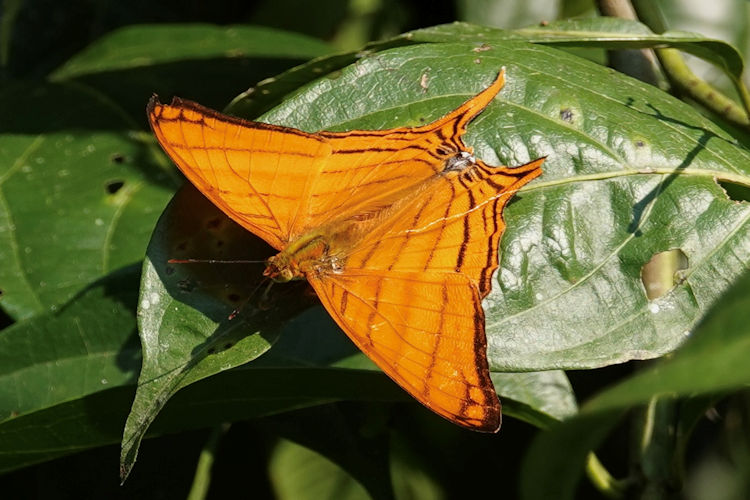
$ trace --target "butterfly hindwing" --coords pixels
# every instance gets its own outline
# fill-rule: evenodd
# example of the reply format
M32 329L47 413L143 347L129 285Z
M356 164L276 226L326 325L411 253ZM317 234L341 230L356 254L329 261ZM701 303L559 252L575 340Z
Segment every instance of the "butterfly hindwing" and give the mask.
M358 270L318 279L308 278L327 310L355 344L389 376L420 402L442 416L463 426L489 432L495 432L500 426L501 407L490 378L485 354L484 317L477 291L464 276L457 274L389 272Z

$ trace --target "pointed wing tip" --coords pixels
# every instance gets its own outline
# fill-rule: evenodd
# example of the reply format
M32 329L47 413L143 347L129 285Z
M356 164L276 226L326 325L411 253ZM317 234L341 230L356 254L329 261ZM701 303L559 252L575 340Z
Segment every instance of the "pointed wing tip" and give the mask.
M547 156L543 156L524 164L509 168L509 170L513 175L526 177L529 176L531 177L527 180L530 180L542 174L543 172L542 165L547 158Z
M498 433L501 427L502 420L500 416L498 416L497 420L494 420L488 423L480 429L480 432L491 433L489 434L494 434Z
M502 421L502 415L500 411L495 415L493 415L480 423L480 425L470 428L473 430L484 433L493 434L498 433L501 427Z
M480 421L472 420L466 420L459 418L453 418L447 417L448 420L460 426L476 432L486 433L491 434L498 433L501 427L502 421L502 413L498 403L498 408L492 407L489 415Z

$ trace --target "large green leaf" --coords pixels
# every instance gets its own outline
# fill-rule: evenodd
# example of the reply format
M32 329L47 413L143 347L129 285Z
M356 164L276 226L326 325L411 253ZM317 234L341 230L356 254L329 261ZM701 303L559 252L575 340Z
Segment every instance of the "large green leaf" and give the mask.
M289 441L283 440L276 444L270 457L269 466L270 479L276 498L283 499L297 499L336 498L348 500L367 500L372 498L363 487L341 468L323 456L309 449Z
M35 413L64 402L79 399L93 393L126 384L133 384L141 362L138 348L134 312L136 299L135 286L138 280L138 267L132 266L124 271L111 275L87 288L80 296L57 312L46 313L19 322L0 332L0 424L26 415Z
M748 151L688 106L654 88L556 50L520 43L504 43L476 53L473 45L441 44L398 48L365 57L355 66L340 73L336 79L314 83L264 117L267 121L309 130L362 128L369 129L421 124L440 116L487 85L502 64L508 68L508 87L470 127L466 139L488 163L515 165L546 154L545 174L523 190L506 211L508 229L503 239L498 285L485 302L492 369L504 371L591 367L661 355L679 345L710 304L716 300L750 258L747 226L748 206L729 200L714 178L730 184L748 185ZM647 299L639 273L655 252L681 247L690 265L669 293L651 302ZM357 98L364 91L370 99Z
M122 116L120 108L101 100L99 96L69 85L14 85L5 86L0 94L0 287L3 293L2 308L15 318L26 318L36 313L48 311L64 303L91 282L117 268L139 261L143 256L148 238L158 215L168 198L173 183L154 159L152 146L133 130L138 127Z

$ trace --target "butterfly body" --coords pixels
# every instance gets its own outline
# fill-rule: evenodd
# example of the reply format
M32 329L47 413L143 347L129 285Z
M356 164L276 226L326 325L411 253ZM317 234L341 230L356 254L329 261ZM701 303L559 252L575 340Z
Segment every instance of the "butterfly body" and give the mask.
M521 187L541 174L542 158L515 168L487 166L461 140L469 122L489 104L505 83L503 70L493 84L440 119L420 127L383 130L309 133L294 129L232 118L180 98L165 106L153 98L148 107L149 120L161 145L190 181L230 217L279 251L268 260L264 274L277 282L306 278L334 320L357 346L405 390L434 412L464 427L487 432L498 431L502 410L491 380L487 359L484 317L481 301L490 291L492 276L498 265L499 240L504 228L502 208Z
M306 279L308 275L322 275L327 273L340 272L342 265L337 256L331 253L332 248L326 236L321 234L310 234L302 237L292 242L281 252L267 259L267 266L263 274L277 282L281 283L299 279Z

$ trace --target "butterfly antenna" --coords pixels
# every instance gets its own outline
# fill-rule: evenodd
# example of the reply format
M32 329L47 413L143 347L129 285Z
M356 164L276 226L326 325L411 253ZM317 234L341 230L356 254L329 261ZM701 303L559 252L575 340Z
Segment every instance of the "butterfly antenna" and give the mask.
M261 280L242 302L242 303L233 310L228 317L228 320L232 320L239 315L242 310L249 302L262 286L268 281L270 282L263 293L261 297L261 302L266 300L267 295L271 285L273 284L273 281L266 277Z
M197 263L220 264L265 264L266 260L233 260L211 259L201 259L190 258L186 259L168 259L166 263L173 264L192 264ZM266 281L271 281L271 282L264 292L262 296L261 300L265 300L267 296L270 285L274 282L267 277L262 280L256 286L247 296L240 305L235 308L228 316L228 321L236 318L257 292L264 285Z
M175 264L184 264L199 263L222 264L252 264L265 263L265 260L230 260L208 259L196 259L190 258L188 259L168 259L166 263Z

